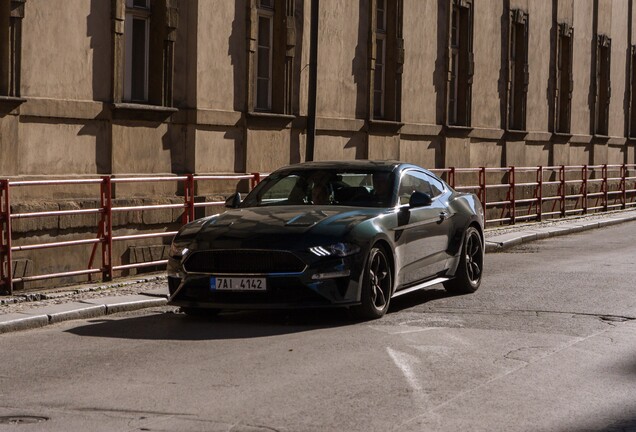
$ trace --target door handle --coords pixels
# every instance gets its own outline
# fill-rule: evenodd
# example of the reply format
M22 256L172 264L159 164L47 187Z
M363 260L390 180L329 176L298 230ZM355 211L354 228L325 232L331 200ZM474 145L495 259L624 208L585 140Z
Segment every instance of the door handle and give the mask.
M443 211L439 214L440 221L443 221L448 218L448 213Z

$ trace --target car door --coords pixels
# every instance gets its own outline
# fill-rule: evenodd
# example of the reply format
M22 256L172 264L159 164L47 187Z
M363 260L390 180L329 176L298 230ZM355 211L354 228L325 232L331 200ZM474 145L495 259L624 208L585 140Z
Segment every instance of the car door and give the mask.
M449 194L443 184L423 171L413 170L408 170L401 176L398 190L400 207L398 211L398 224L396 228L396 254L401 270L398 276L398 285L408 285L435 275L445 270L451 225L448 220L450 216L444 198ZM427 193L432 199L431 205L426 206L409 208L409 199L415 191Z

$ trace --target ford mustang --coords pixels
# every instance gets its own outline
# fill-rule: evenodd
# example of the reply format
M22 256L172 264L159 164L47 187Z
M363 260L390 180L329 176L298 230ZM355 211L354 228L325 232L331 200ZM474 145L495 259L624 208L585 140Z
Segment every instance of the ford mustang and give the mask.
M308 162L285 167L272 173L257 185L243 200L238 192L226 199L226 212L194 221L182 227L171 244L168 267L169 304L180 306L186 314L211 314L225 309L347 307L357 319L376 319L385 314L393 297L441 283L449 293L473 293L481 284L484 263L483 208L476 195L456 191L429 170L410 164L390 161L348 161L344 162Z

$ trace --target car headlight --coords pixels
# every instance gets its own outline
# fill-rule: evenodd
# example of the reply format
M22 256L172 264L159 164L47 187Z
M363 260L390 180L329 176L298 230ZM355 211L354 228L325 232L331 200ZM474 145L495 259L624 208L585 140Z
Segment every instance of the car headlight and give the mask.
M169 252L169 256L175 258L179 259L186 255L189 251L188 248L173 241L171 244Z
M309 250L315 255L323 257L330 256L346 257L360 252L360 247L356 245L349 243L340 242L327 246L321 246L311 247Z

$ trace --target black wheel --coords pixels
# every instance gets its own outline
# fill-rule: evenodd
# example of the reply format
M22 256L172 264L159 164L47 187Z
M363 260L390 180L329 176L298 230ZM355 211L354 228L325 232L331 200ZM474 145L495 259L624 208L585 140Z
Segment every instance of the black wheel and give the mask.
M484 250L482 240L478 230L473 227L469 227L465 234L459 264L454 278L448 281L443 284L446 290L451 293L458 294L462 294L475 292L479 288L482 279L484 258Z
M189 316L194 317L213 317L219 314L220 309L209 309L205 308L187 307L181 307L181 312Z
M388 309L392 290L392 276L389 262L385 253L381 248L373 247L370 252L364 272L361 290L361 304L352 308L351 311L355 318L365 320L376 319L382 317Z

